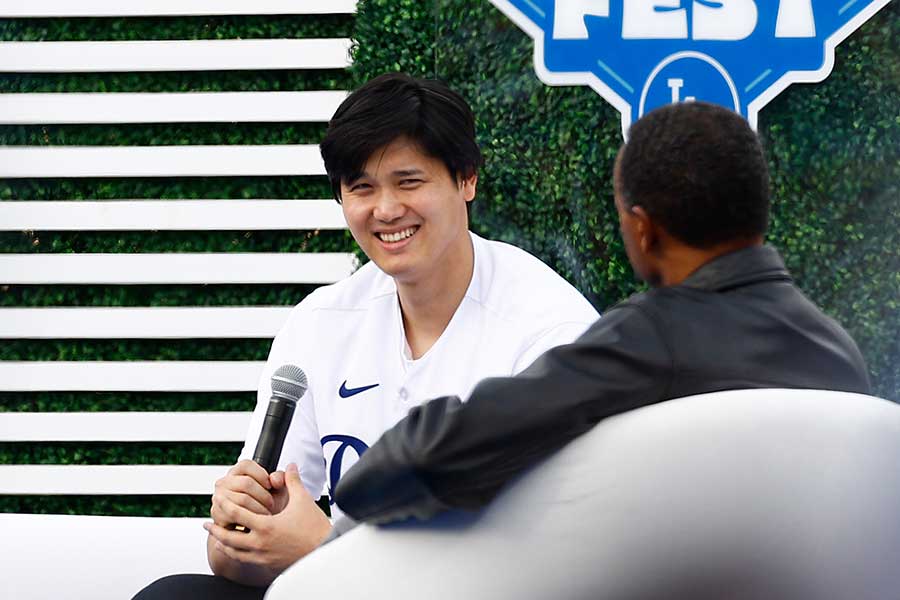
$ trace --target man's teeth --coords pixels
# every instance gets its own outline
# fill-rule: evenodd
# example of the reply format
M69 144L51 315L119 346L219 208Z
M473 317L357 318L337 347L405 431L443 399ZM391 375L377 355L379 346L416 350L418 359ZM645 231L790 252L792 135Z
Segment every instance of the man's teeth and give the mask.
M380 233L379 235L380 239L386 242L397 242L407 238L411 236L415 233L417 228L412 227L401 231L393 233Z

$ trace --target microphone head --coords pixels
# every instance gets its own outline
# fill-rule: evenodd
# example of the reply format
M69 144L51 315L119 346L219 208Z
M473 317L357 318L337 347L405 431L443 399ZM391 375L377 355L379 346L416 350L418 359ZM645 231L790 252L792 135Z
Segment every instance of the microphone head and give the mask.
M293 365L287 364L278 368L272 376L271 381L272 394L297 403L305 393L308 387L308 383L307 378L303 370Z

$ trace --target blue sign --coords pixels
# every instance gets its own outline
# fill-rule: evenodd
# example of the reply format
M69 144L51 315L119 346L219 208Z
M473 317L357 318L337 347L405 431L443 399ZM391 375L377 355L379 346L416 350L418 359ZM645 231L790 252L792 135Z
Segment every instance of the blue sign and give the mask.
M536 73L548 85L589 85L621 112L623 132L646 112L668 103L699 100L721 104L743 115L755 129L758 111L792 83L822 81L833 69L835 47L886 4L890 0L490 0L535 40L534 58Z

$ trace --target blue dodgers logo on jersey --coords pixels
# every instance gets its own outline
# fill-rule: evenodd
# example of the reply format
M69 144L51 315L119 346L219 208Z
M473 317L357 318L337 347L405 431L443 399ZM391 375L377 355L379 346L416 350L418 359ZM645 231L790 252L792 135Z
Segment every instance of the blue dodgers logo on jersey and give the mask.
M821 81L833 70L834 48L890 0L490 0L535 40L535 69L543 82L554 85L588 84L621 112L623 132L644 113L671 102L699 100L721 104L745 116L755 129L758 111L792 83Z
M321 440L321 444L326 455L329 450L336 444L330 463L330 467L327 474L328 480L327 484L328 486L327 492L329 497L329 504L334 504L333 495L332 491L336 488L341 476L343 462L344 462L347 450L351 450L357 460L368 449L368 445L358 438L347 435L333 434L324 436Z

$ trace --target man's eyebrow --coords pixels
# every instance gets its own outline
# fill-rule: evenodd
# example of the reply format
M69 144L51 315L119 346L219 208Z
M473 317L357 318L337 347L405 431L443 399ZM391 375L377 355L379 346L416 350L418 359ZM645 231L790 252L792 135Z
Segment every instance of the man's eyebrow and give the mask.
M421 169L413 167L408 169L397 169L390 174L394 177L407 177L411 176L424 175L425 171ZM349 175L342 180L345 185L352 185L362 179L367 178L371 178L371 175L365 171L361 171Z
M343 180L344 185L351 185L361 179L369 175L364 171L357 172L347 175Z
M411 168L409 169L404 169L393 171L392 175L400 177L410 176L415 175L420 175L425 174L423 170L416 168Z

